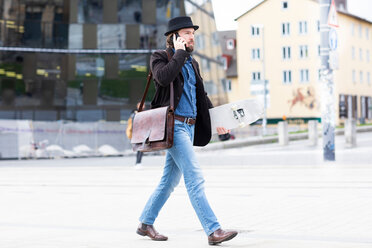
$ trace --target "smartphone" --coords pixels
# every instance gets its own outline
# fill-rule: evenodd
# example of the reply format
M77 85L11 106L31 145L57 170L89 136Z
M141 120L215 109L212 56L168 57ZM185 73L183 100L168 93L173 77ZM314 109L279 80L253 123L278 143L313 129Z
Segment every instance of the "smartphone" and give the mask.
M175 33L176 39L181 36L178 34L178 32ZM185 51L186 49L186 44L185 46Z

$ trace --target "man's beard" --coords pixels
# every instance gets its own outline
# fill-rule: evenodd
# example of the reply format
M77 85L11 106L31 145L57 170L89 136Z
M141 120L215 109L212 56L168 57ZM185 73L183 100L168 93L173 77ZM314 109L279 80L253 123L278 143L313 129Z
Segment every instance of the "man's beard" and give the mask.
M192 46L187 46L186 49L187 52L192 53L194 49L194 48L193 44Z

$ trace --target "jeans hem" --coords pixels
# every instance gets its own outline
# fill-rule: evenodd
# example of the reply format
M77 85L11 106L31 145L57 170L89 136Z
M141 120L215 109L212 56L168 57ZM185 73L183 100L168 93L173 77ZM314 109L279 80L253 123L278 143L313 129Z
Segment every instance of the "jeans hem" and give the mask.
M221 228L221 227L219 224L217 227L213 228L208 232L206 232L207 234L207 236L209 236L217 230Z
M148 223L150 222L143 221L140 219L139 218L140 223L147 225L153 225L153 223Z

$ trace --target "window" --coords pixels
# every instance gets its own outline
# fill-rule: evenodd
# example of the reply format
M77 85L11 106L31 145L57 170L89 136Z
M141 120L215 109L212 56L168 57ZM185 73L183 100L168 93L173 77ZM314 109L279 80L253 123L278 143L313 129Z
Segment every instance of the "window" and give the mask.
M300 82L304 83L305 82L309 82L309 70L307 69L301 69L300 72Z
M363 25L359 24L359 37L362 38L362 26Z
M369 40L369 30L367 26L365 30L366 30L366 39Z
M202 67L204 72L206 72L210 70L210 61L207 59L203 59L201 60L202 64Z
M218 55L217 60L222 62L223 64L224 71L225 70L229 69L228 68L228 61L227 57L223 56L219 57Z
M261 72L252 72L252 81L254 81L261 80L260 73Z
M354 29L355 31L354 23L352 23L351 26L351 33L353 37L355 32Z
M320 32L320 21L318 19L317 24L317 31Z
M356 73L354 69L352 72L352 79L353 83L356 83Z
M370 54L369 50L366 50L366 60L368 64L370 61Z
M83 47L83 28L82 24L70 24L69 26L68 47L71 49L82 49Z
M142 15L143 14L142 10L142 1L116 1L118 2L117 9L118 7L117 17L120 22L127 24L137 24L141 23ZM86 0L82 1L81 0L77 2L80 2L82 6L80 11L83 13L85 12L90 13L85 8L85 6L87 1ZM90 1L95 5L100 4L98 3L104 4L102 3L105 1ZM104 3L105 5L107 2ZM102 20L101 22L98 23L102 23Z
M307 58L308 56L308 46L306 45L301 45L300 48L300 58Z
M222 79L222 85L225 92L231 92L232 88L232 85L231 80Z
M307 34L307 21L300 21L299 24L299 34Z
M98 48L103 49L121 49L125 48L126 44L125 35L126 37L125 25L117 24L98 24L97 27L97 44Z
M290 35L290 23L282 23L282 35Z
M363 49L359 48L359 53L360 61L364 60L363 59L363 55L362 50Z
M367 115L366 111L367 97L363 96L360 96L360 103L361 113L360 117L364 119L364 117L365 119Z
M80 79L92 77L102 77L104 74L104 70L105 66L104 64L104 60L101 56L93 54L80 54L76 56L76 76Z
M140 35L139 44L140 44L139 48L142 49L149 49L153 48L158 47L158 44L163 44L158 41L158 29L154 26L147 25L143 24L140 24L139 27ZM128 35L128 33L130 33L132 29L130 28L127 32L124 37L126 37L129 39L128 46L132 48L134 48L138 42L137 38L133 38L136 36ZM117 24L115 25L122 26L122 24L121 24ZM112 34L110 35L115 35L116 33ZM110 25L108 24L103 24L106 25ZM133 26L131 27L135 27L137 26ZM119 33L116 34L119 35Z
M321 47L322 46L318 45L318 56L322 55L321 54Z
M318 69L318 79L320 82L321 78L321 69Z
M200 35L195 36L195 42L199 50L200 49L204 49L205 47L204 39L204 35L202 34L198 34Z
M355 60L355 47L352 47L352 59Z
M218 32L213 32L212 35L212 44L215 45L219 45L220 43L219 44L219 39Z
M212 81L206 81L204 84L205 90L207 91L208 95L216 95L218 92L216 84Z
M286 10L287 8L288 10L288 2L287 1L283 1L282 4L282 9Z
M363 73L364 72L360 71L360 83L363 83Z
M230 92L232 91L232 84L231 80L227 80L227 91Z
M253 60L257 60L260 59L260 49L258 48L254 48L256 49L252 49L252 58Z
M85 23L92 23L97 24L102 23L103 17L103 1L94 1L88 0L90 1L77 1L76 0L78 9L77 8L78 19L78 23L82 24ZM137 7L141 8L141 3L135 3L131 5L138 5L136 6L131 6L133 9L133 7ZM53 2L55 1L50 1Z
M283 83L286 84L290 84L292 82L291 77L291 72L290 70L286 70L284 71L283 72Z
M259 36L259 27L253 26L251 26L251 35L254 36Z
M370 76L370 72L367 72L367 82L369 86L371 83Z
M233 39L228 39L226 42L226 46L227 50L234 50L235 48L235 40Z
M291 57L291 49L288 45L288 47L284 47L282 48L283 54L283 59L290 59Z

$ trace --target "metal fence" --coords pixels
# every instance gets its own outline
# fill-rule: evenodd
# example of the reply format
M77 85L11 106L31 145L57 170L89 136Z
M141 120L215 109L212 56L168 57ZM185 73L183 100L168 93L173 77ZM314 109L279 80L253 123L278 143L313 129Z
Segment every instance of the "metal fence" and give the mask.
M118 156L132 153L130 142L125 133L126 123L112 122L69 122L61 121L53 122L22 120L0 120L0 159L46 158L69 157L100 156Z

